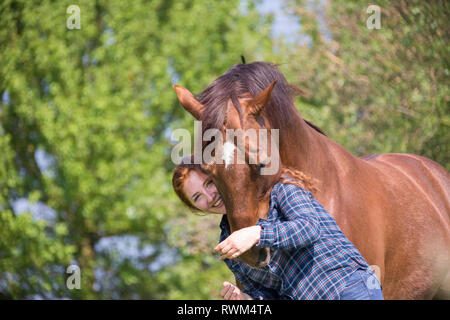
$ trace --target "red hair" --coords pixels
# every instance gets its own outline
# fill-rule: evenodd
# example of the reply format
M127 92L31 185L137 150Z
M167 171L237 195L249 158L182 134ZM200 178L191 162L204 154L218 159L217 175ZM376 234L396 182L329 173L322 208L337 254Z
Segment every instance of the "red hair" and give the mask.
M281 173L280 182L287 184L293 184L298 186L309 191L314 194L320 190L317 188L318 180L312 178L308 176L301 171L297 169L289 167L283 167Z

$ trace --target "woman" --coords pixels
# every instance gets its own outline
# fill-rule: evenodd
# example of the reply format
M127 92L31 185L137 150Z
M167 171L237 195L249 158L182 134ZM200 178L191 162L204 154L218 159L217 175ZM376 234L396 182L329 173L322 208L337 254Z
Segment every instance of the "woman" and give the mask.
M383 299L380 283L360 253L340 230L335 221L312 195L315 190L312 180L296 170L285 169L281 179L273 188L271 194L271 203L267 220L262 219L254 226L241 229L231 233L226 216L225 206L210 176L197 164L182 163L175 169L172 181L175 192L184 204L193 210L224 215L220 224L221 232L219 245L215 248L235 276L238 287L225 281L221 293L226 300L265 299L341 299L345 300L362 299ZM254 269L234 259L255 245L272 249L272 260L266 269ZM302 264L302 272L289 272Z

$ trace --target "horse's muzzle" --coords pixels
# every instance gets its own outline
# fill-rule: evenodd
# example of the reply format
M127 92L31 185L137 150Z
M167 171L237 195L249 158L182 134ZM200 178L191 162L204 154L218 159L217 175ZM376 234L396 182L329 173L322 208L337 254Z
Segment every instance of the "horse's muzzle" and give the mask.
M262 268L268 265L270 261L270 249L268 248L264 248L252 247L248 252L240 256L240 260L249 265L250 267L255 268Z

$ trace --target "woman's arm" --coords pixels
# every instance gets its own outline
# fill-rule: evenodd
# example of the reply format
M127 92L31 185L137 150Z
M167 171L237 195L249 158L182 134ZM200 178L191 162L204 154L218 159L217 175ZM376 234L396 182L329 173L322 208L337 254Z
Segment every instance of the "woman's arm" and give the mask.
M256 224L261 227L260 238L257 245L261 247L271 247L288 249L299 248L311 245L320 238L320 226L316 210L312 202L313 200L312 196L309 192L294 185L282 184L278 187L277 208L283 221L272 223L262 219Z
M317 241L320 237L320 226L316 209L312 202L313 200L311 193L296 186L287 184L281 184L277 190L278 193L276 206L282 220L273 223L266 220L260 219L256 226L247 227L236 231L215 247L214 251L221 253L221 259L235 259L255 245L262 247L270 247L287 249L291 249L305 247L310 245Z
M239 256L245 252L259 242L260 236L261 226L253 226L249 227L243 228L234 232L214 248L215 252L221 252L220 260L229 259L233 259Z

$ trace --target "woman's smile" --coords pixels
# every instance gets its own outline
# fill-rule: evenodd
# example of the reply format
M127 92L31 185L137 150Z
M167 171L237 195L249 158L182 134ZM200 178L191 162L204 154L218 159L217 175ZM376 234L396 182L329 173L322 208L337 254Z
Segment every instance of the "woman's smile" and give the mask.
M215 208L219 208L224 207L222 206L224 205L222 200L219 195L219 198L210 206Z

